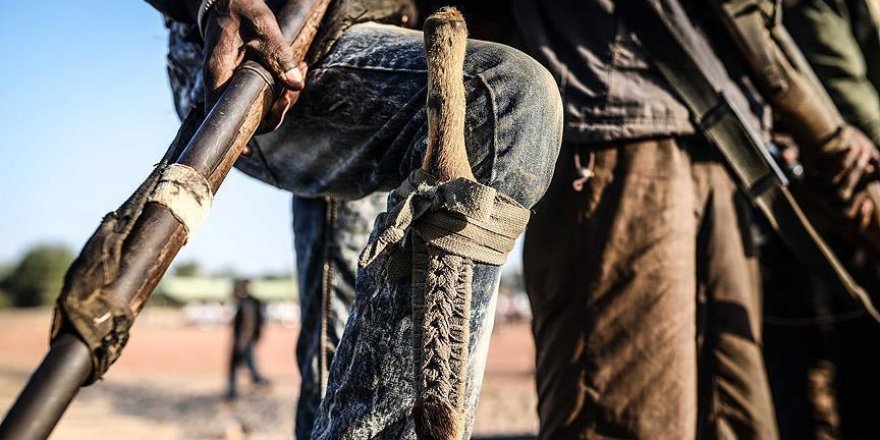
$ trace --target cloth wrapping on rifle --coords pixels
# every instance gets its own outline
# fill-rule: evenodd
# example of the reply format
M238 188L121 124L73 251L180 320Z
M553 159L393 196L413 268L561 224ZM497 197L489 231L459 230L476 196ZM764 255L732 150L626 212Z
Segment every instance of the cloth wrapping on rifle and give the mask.
M466 400L465 385L467 377L473 268L474 263L502 265L529 220L529 211L512 199L490 187L462 178L440 183L432 176L421 170L415 170L390 199L401 201L381 215L377 223L378 229L361 256L360 267L370 266L385 250L390 250L388 274L412 272L413 336L417 398L413 412L417 419L416 428L420 439L455 438L462 432ZM398 246L412 229L412 258L409 262L402 253L388 248Z
M110 366L120 355L128 339L128 333L135 316L127 301L108 289L117 279L125 256L125 242L139 218L146 203L155 202L166 206L176 218L186 227L188 234L192 234L211 205L212 195L210 186L203 176L185 165L164 163L159 165L120 208L106 215L100 225L66 273L62 290L56 304L51 334L52 341L64 331L73 331L90 349L93 366L91 375L84 385L89 385L100 379Z
M203 176L190 167L179 164L172 164L165 169L158 185L151 195L149 201L158 203L168 208L172 214L187 230L187 237L192 236L199 229L212 205L213 195L210 185Z

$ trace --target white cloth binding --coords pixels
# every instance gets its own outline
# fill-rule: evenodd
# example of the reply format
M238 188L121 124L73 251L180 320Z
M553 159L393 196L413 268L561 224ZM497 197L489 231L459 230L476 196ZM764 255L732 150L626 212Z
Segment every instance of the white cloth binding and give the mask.
M191 167L180 164L171 164L164 171L157 186L148 200L165 206L172 214L186 228L188 239L199 229L212 205L213 195L210 184L203 176Z

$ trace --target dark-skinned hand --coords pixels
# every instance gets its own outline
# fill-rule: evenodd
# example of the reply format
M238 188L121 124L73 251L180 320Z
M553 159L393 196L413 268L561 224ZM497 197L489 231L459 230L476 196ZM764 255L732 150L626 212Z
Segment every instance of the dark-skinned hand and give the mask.
M838 202L844 204L846 216L858 224L863 230L870 222L876 208L868 196L866 186L870 183L880 179L880 154L872 141L861 131L854 127L849 127L850 135L849 145L843 150L827 155L821 164L817 164L818 169L826 171L822 174L830 178L825 179Z
M244 61L245 57L252 57L268 70L283 88L283 92L278 98L263 123L263 131L276 129L281 123L288 109L294 104L303 88L306 68L304 63L298 65L294 59L292 51L282 34L275 16L264 0L218 0L209 11L205 23L205 53L204 78L207 108L211 108L238 66Z

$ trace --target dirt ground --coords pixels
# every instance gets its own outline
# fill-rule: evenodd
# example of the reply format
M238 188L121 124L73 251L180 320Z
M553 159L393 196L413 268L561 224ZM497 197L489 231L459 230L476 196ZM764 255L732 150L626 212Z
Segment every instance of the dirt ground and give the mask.
M132 337L121 359L113 366L103 382L82 390L59 424L51 438L56 440L95 439L163 440L168 439L286 439L292 437L293 413L299 378L294 362L293 350L297 329L273 325L268 327L257 350L258 365L273 382L269 389L248 388L243 376L242 397L233 404L223 401L230 329L221 326L203 327L186 326L179 311L148 308L133 328ZM534 349L527 322L503 324L499 322L494 331L475 429L475 438L526 438L535 432L537 425L533 370ZM50 310L0 311L0 413L5 413L46 351Z

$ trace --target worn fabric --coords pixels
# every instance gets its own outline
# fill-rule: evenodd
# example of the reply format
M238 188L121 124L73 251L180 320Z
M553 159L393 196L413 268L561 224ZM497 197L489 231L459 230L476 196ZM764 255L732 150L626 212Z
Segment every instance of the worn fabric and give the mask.
M166 59L166 66L176 112L182 120L191 109L204 101L205 89L202 72L204 61L204 42L196 24L170 20L166 20L166 26L169 32L168 53Z
M418 168L394 192L403 202L389 207L380 217L376 223L381 232L369 243L362 254L359 265L368 266L383 252L393 252L412 228L428 244L446 252L468 258L481 263L499 265L503 264L529 220L529 211L510 198L492 188L465 178L458 178L443 182Z
M623 139L693 133L688 111L677 99L668 83L652 65L634 36L624 25L619 13L615 9L613 0L513 0L514 15L524 47L553 73L564 101L566 142L603 142Z
M466 390L469 362L470 306L473 295L473 269L475 264L501 265L529 220L529 211L510 198L492 188L465 178L442 181L418 168L394 192L392 197L400 202L392 205L377 220L376 229L362 255L360 266L367 269L385 254L391 255L386 269L389 274L410 271L412 290L411 296L416 400L413 409L415 428L419 438L459 438L469 411ZM403 240L410 231L413 242L410 255L400 252Z
M190 167L182 164L170 164L162 170L162 174L156 187L150 195L149 201L163 206L185 227L188 238L195 234L201 226L213 203L213 192L210 184L205 177Z
M359 254L366 245L375 218L384 210L387 193L378 192L362 199L346 201L332 198L306 198L294 196L292 206L294 240L301 315L300 332L296 345L296 360L301 376L301 386L296 408L295 431L297 439L309 439L316 415L328 381L329 369L355 297L355 279Z
M880 24L873 10L880 8L875 0L786 0L784 4L783 23L788 30L846 120L863 131L876 143L880 142Z
M127 301L106 288L117 280L124 259L123 246L141 214L146 203L158 184L167 162L161 162L150 174L132 195L117 209L105 215L100 225L86 243L80 253L66 272L61 293L56 301L50 337L52 341L67 331L72 331L87 345L92 363L91 373L84 385L89 385L100 379L107 370L119 357L129 338L129 330L134 321L135 315Z
M614 0L511 0L516 24L519 29L518 43L553 73L564 101L566 142L594 143L689 134L695 133L688 111L665 78L660 73L634 33L625 25L622 13L616 9ZM726 37L704 1L682 0L683 10L661 0L661 5L667 12L669 21L679 28L694 29L711 37ZM734 55L736 50L728 40L725 47L710 56L733 60L726 65L737 86L747 91L742 105L747 117L753 117L764 128L769 127L769 113L764 103L754 91L742 68L742 61ZM732 98L740 104L740 92L735 92Z
M398 25L402 25L415 20L415 5L413 0L332 0L329 4L318 31L307 55L307 59L310 64L316 61L325 55L342 33L354 24L372 21ZM186 26L195 25L195 18L191 16L184 0L145 0L151 5L173 21ZM278 9L286 2L283 0L265 0L274 11ZM190 32L200 37L198 26L190 28Z
M745 252L736 202L737 190L716 158L707 158L708 146L695 140L668 138L585 147L565 144L551 188L536 209L525 239L525 280L534 315L533 329L537 348L536 371L539 400L540 439L656 438L661 439L689 439L698 438L776 438L772 409L761 358L759 333L760 307L753 270ZM594 174L581 193L573 189L575 153L582 155L583 165L594 150Z

